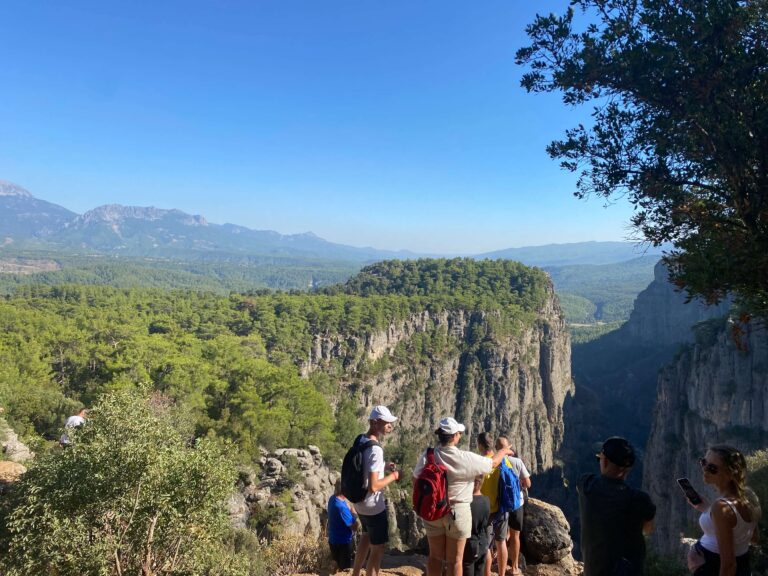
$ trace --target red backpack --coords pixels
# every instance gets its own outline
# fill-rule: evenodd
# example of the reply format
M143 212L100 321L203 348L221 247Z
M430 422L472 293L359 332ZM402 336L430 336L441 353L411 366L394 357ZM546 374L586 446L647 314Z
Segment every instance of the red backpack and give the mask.
M416 514L425 520L436 520L446 515L450 510L450 505L447 495L447 471L445 466L436 462L434 456L434 449L430 447L426 453L426 462L413 487L413 507Z

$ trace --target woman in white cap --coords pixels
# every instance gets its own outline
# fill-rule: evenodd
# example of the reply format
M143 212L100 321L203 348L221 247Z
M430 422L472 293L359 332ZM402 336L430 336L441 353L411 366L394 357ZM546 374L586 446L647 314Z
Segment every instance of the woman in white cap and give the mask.
M498 466L505 456L512 454L511 450L507 448L498 451L491 457L482 456L469 451L461 450L457 446L466 427L449 416L440 420L439 426L435 432L438 437L439 445L434 451L434 457L437 462L445 466L447 473L447 493L452 512L437 520L424 522L429 544L429 556L427 568L427 576L438 576L442 573L443 561L447 563L447 576L462 576L462 562L466 540L471 536L472 522L470 503L472 503L474 479L477 475L490 473L494 467ZM427 459L426 450L420 458L413 473L414 480L418 479Z

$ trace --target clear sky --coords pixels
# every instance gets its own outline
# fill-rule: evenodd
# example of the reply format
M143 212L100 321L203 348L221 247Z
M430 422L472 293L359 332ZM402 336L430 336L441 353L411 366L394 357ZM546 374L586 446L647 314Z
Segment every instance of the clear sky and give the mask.
M289 233L311 231L328 240L358 246L419 251L472 253L525 245L627 238L630 208L622 203L605 208L601 200L579 201L572 197L576 177L563 171L543 151L547 143L587 117L587 111L568 109L554 95L529 95L518 85L522 70L514 64L514 52L526 42L524 28L537 12L564 11L568 0L490 0L479 2L452 0L250 0L171 1L3 0L0 4L0 177L25 187L35 196L80 212L108 203L176 208L219 222Z

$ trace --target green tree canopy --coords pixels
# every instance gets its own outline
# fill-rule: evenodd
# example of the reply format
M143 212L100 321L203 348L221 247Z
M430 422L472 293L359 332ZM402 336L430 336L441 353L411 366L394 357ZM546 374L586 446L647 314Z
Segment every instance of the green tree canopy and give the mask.
M768 98L768 0L573 0L564 16L540 16L526 29L532 44L517 51L517 62L529 68L521 83L529 92L561 92L567 105L594 102L593 127L581 125L566 132L565 139L549 144L548 151L565 169L579 173L576 196L627 197L636 209L632 222L645 239L656 245L671 241L677 247L667 258L673 280L690 293L714 301L733 291L758 314L768 315ZM574 7L581 10L583 18L575 18ZM580 29L576 22L589 21Z
M206 439L191 443L186 428L161 395L147 396L125 391L107 394L91 412L85 425L71 433L72 446L40 456L12 492L10 501L5 502L6 518L1 565L5 574L99 574L186 575L197 574L224 575L247 574L246 569L224 544L231 531L224 504L233 489L236 476L234 466L215 443Z

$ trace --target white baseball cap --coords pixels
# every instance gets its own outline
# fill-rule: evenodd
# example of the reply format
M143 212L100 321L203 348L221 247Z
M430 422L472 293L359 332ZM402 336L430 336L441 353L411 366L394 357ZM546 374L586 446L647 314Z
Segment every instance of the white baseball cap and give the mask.
M458 432L464 432L466 428L464 424L457 422L454 418L450 417L445 417L440 420L438 429L435 431L449 434L454 434Z
M380 420L389 423L391 423L397 420L397 417L393 416L389 409L383 405L376 405L372 410L369 417L369 421Z

